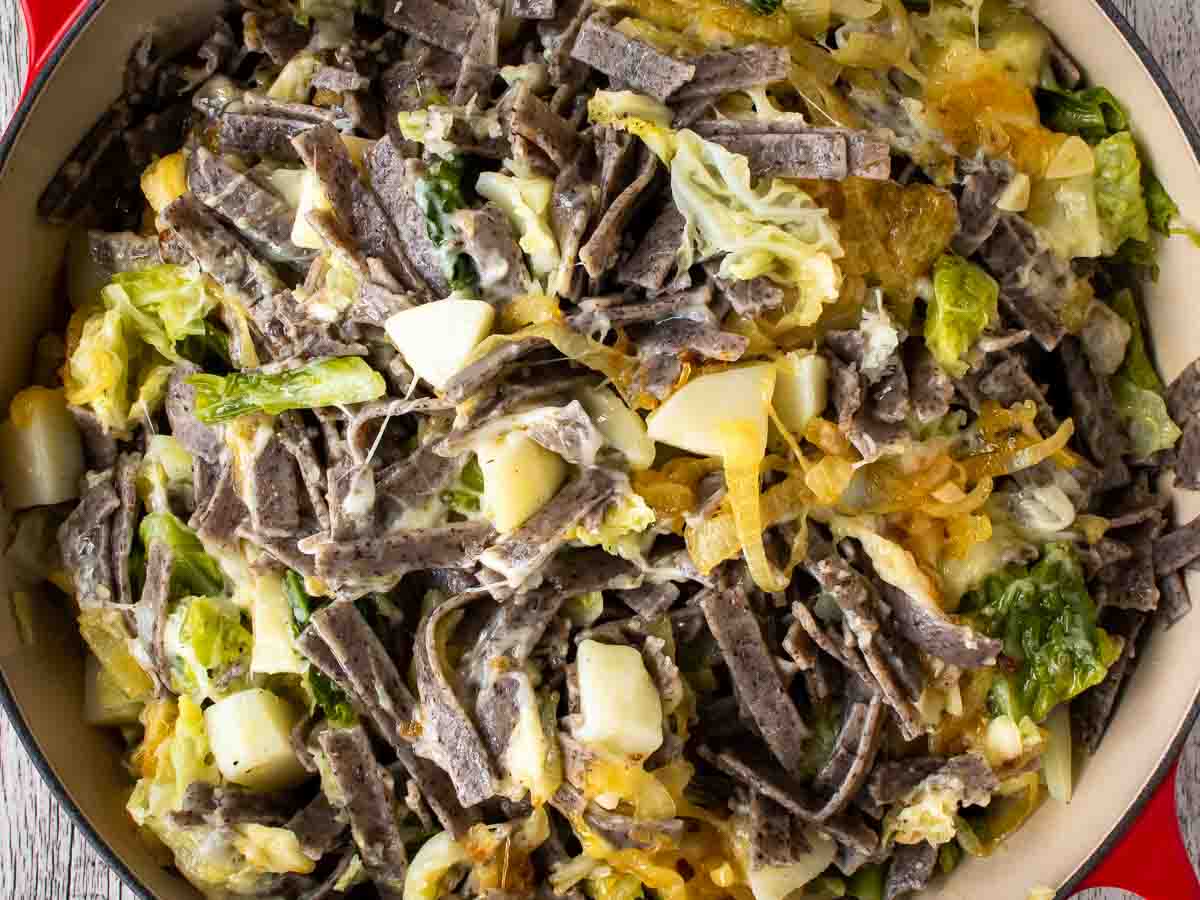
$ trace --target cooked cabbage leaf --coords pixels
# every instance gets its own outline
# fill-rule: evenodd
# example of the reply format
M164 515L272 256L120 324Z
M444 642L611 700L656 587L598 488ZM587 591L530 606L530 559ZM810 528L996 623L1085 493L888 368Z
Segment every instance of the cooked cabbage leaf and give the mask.
M961 357L974 345L990 322L997 320L999 288L997 282L980 267L956 255L944 254L934 266L934 295L927 309L925 328L926 345L939 364L952 375L962 376L968 367Z
M190 335L179 342L176 347L180 355L205 370L222 372L230 370L232 363L229 333L206 319L203 334Z
M639 137L660 159L668 167L676 151L675 133L670 127L673 115L668 107L654 99L631 91L596 91L588 103L588 116L593 123L617 128Z
M630 559L641 559L641 539L656 519L654 511L638 493L630 490L625 492L614 502L609 505L601 522L593 529L582 523L575 531L574 539L587 546L602 546L608 553Z
M993 705L1019 722L1026 715L1041 723L1053 708L1102 681L1122 646L1097 625L1097 610L1087 591L1080 563L1069 544L1048 544L1043 548L1040 559L1034 566L1012 566L988 577L980 588L964 596L962 609L975 628L1003 641L1005 656L1015 664L1014 672L998 679L992 693Z
M477 192L501 208L517 231L521 249L528 256L533 274L543 279L560 265L560 253L550 222L550 206L554 183L549 177L538 175L522 178L491 172L480 173L476 186Z
M252 646L252 634L242 623L240 611L232 602L213 597L188 597L178 603L168 617L164 642L173 677L172 690L200 702L209 699L218 699L245 688Z
M672 198L686 220L685 235L678 254L678 269L684 272L697 262L720 257L720 277L745 281L761 276L796 290L796 297L787 315L789 328L813 324L820 316L824 305L838 300L842 276L836 260L844 255L833 220L800 186L779 178L752 183L748 160L688 130L672 131L654 101L629 95L599 91L589 103L590 120L633 133L644 140L670 170Z
M1148 354L1145 343L1141 319L1133 293L1128 289L1120 291L1108 303L1131 327L1131 336L1127 345L1125 359L1117 375L1127 379L1139 388L1161 394L1165 393L1165 386Z
M1145 270L1145 275L1151 282L1157 282L1160 274L1160 268L1158 264L1158 251L1156 245L1152 242L1127 241L1110 260L1119 265L1125 265Z
M221 332L205 320L221 299L210 282L195 268L164 265L119 274L100 292L104 310L80 309L69 326L71 353L63 371L68 403L90 407L107 430L123 436L134 421L155 413L163 400L170 363L193 357L199 342Z
M386 384L382 376L359 357L343 357L313 362L298 368L276 373L239 372L224 376L201 374L192 376L189 381L196 389L196 415L202 421L210 424L224 421L255 412L275 414L288 410L360 403L376 399L386 393Z
M451 246L458 233L452 218L453 213L469 206L467 195L467 166L465 158L456 154L446 157L436 158L429 165L425 175L418 179L415 186L415 199L425 216L427 232L430 239L443 248L443 268L452 290L469 291L478 285L478 274L470 257Z
M205 318L218 305L220 297L213 289L209 280L195 267L162 264L135 271L117 273L101 294L106 307L127 313L130 323L139 337L153 346L167 358L177 362L180 358L175 345L186 338L206 335Z
M338 727L348 726L357 722L357 716L349 699L343 690L315 666L310 666L304 676L304 684L309 696L311 710L319 709L331 724ZM312 615L318 607L318 601L309 594L305 586L304 577L290 569L283 577L284 591L292 613L294 631L297 635L307 626Z
M1159 233L1169 237L1173 232L1171 227L1172 223L1180 214L1180 209L1168 193L1160 180L1149 169L1144 169L1144 182L1145 200L1148 210L1150 226Z
M1110 383L1118 415L1122 418L1131 440L1135 455L1141 458L1148 457L1159 451L1173 447L1183 433L1171 418L1164 399L1160 394L1142 388L1127 378L1117 375L1112 378Z
M1037 93L1037 100L1043 123L1056 132L1079 135L1089 142L1095 144L1114 134L1127 130L1129 126L1128 116L1119 101L1104 87L1093 87L1076 91L1067 91L1056 88L1044 88Z
M305 683L315 707L319 708L331 725L338 727L348 727L356 723L358 718L348 697L332 680L314 667L310 667L305 677Z
M720 277L746 281L763 275L780 284L796 288L798 297L791 315L795 326L811 325L818 319L824 306L837 300L841 285L841 273L834 260L844 255L836 227L828 213L797 186L776 178L766 184L752 185L747 159L686 130L677 134L677 151L670 164L673 199L686 220L685 241L680 250L678 268L685 272L694 262L721 257Z
M104 669L127 696L134 699L148 699L153 694L154 684L133 651L134 644L124 615L118 607L111 604L107 606L90 607L80 610L78 621L81 635Z
M147 442L147 449L138 473L138 487L139 493L148 510L153 513L170 513L172 496L188 497L193 489L193 457L175 437L168 435L151 435Z
M1094 152L1096 164L1095 177L1095 197L1101 230L1104 240L1103 255L1112 255L1128 240L1143 242L1150 240L1149 215L1142 185L1142 165L1135 142L1130 132L1122 132L1097 143Z
M479 515L484 487L484 475L476 456L472 453L470 459L455 482L442 495L441 499L451 510L466 517Z
M288 600L292 615L294 632L298 634L306 627L316 607L314 600L308 593L306 589L303 576L292 570L288 570L285 574L283 580L285 596Z
M1109 381L1118 414L1124 422L1131 439L1135 453L1143 458L1174 446L1183 433L1171 418L1165 402L1165 386L1147 352L1140 315L1132 292L1124 289L1112 298L1110 305L1131 326L1131 335L1122 366Z
M194 783L218 784L221 778L212 756L202 710L198 704L184 695L176 702L163 700L172 708L160 710L162 722L172 719L165 734L158 734L148 725L145 751L151 758L143 761L142 771L151 775L140 780L131 800L129 810L139 825L145 824L143 816L163 817L180 808L186 787Z
M134 822L156 836L173 853L173 862L189 881L201 888L206 895L224 896L230 893L251 895L266 889L278 877L246 857L226 829L205 825L182 825L170 814L181 809L184 793L189 785L195 783L220 784L220 774L214 762L203 713L199 705L186 695L178 699L178 714L166 727L166 733L154 733L155 743L150 744L151 728L147 727L147 741L142 745L146 755L142 768L144 776L137 782L126 808ZM168 716L174 711L175 703L169 702Z
M940 846L954 840L957 830L956 818L962 801L962 790L954 785L937 784L919 788L908 801L885 817L884 826L884 838L893 840L900 844L916 844L925 841L934 846Z
M317 864L301 849L299 839L294 831L284 827L268 826L255 823L234 825L232 840L234 847L254 866L262 871L283 874L291 872L305 874L312 872Z
M190 595L217 596L224 594L224 579L218 562L206 553L197 535L175 515L168 511L159 511L146 515L139 527L139 534L143 545L147 550L156 539L164 542L172 549L173 561L170 592L172 596L177 597Z

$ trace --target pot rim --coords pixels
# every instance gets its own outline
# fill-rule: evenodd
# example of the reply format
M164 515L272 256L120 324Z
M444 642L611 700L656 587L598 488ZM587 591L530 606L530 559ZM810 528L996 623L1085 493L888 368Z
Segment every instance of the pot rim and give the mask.
M157 900L95 828L70 795L64 783L53 770L20 712L16 699L0 669L0 705L44 784L75 827L83 833L91 847L139 900ZM1137 796L1101 843L1078 865L1056 893L1058 900L1069 898L1094 867L1112 851L1138 819L1179 756L1200 712L1200 688L1188 713L1164 750L1154 771ZM46 56L43 64L29 83L0 139L0 174L4 170L19 141L21 132L42 90L53 75L59 62L105 4L106 0L84 0L85 7ZM1113 0L1093 0L1118 29L1124 39L1140 60L1170 107L1196 157L1200 162L1200 132L1161 66Z

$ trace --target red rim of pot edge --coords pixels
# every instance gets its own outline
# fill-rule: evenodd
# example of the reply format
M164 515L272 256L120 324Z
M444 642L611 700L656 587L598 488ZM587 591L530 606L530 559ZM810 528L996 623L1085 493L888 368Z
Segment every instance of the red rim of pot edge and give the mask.
M1199 696L1143 789L1107 837L1076 869L1055 897L1062 900L1090 887L1120 887L1147 900L1200 900L1200 885L1181 838L1175 800L1177 758L1200 710ZM20 0L27 28L30 65L21 100L0 142L0 172L5 166L33 104L61 57L103 5L105 0ZM0 672L0 705L6 712L40 776L77 828L83 832L94 849L141 900L156 900L83 815L49 765L24 720L3 676ZM1157 61L1111 0L1095 0L1143 63L1177 118L1196 156L1200 160L1200 134Z

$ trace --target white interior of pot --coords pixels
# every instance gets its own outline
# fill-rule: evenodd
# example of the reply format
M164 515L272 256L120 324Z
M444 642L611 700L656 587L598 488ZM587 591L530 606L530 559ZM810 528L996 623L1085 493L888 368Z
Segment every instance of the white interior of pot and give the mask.
M0 280L7 292L4 327L0 331L0 404L25 383L36 339L61 312L56 289L65 233L37 221L35 200L66 154L119 91L124 60L129 48L151 22L174 24L220 6L215 0L125 0L105 4L68 52L34 104L0 178ZM948 900L1011 900L1035 885L1055 886L1065 881L1110 832L1145 786L1191 709L1200 680L1200 617L1197 613L1168 632L1154 631L1100 754L1086 765L1069 808L1049 802L991 861L966 865L937 895ZM165 900L180 900L197 896L184 882L163 870L143 845L123 809L130 782L120 765L118 740L83 724L81 644L65 611L47 603L38 608L35 645L21 644L7 596L0 595L0 669L45 759L83 815L148 889ZM1137 135L1160 176L1191 222L1200 224L1200 167L1183 131L1146 69L1093 0L1038 0L1031 5L1096 82L1108 86L1133 111ZM1164 247L1160 282L1145 288L1156 355L1168 381L1200 352L1200 310L1191 302L1200 253L1181 237ZM1185 521L1200 512L1200 496L1184 493L1178 497L1177 512Z

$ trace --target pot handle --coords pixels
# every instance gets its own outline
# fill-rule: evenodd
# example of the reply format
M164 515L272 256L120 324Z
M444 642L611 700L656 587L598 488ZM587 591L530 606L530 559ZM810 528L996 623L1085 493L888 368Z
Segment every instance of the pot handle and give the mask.
M29 67L22 94L24 96L45 65L52 51L60 42L66 31L74 22L89 4L89 0L20 0L26 25L29 50Z
M1139 895L1146 900L1200 900L1200 884L1182 840L1175 801L1178 761L1172 767L1138 817L1108 854L1079 886L1079 890L1098 887L1120 888Z

